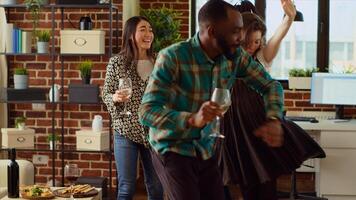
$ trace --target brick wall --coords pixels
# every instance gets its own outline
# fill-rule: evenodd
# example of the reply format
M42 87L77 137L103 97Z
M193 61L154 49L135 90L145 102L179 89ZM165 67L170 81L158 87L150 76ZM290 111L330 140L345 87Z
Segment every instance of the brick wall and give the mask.
M75 131L81 128L91 127L91 119L97 114L103 115L104 121L104 127L109 128L108 114L104 105L66 104L64 107L64 138L65 148L75 148ZM47 135L52 132L52 124L51 120L52 114L52 104L46 104L46 111L34 111L31 104L9 104L10 120L10 126L13 126L15 117L22 116L27 116L27 126L36 129L36 134L35 143L37 148L44 148L48 149ZM14 67L23 66L28 69L30 76L29 83L30 87L44 87L49 88L52 83L51 74L52 67L50 56L8 56L10 75L10 88L13 84L12 77ZM61 157L64 156L66 162L77 163L82 170L82 175L95 176L109 176L109 158L107 154L93 153L66 153L63 155L55 153L56 164L55 162L57 180L61 181ZM107 56L66 56L64 59L64 90L65 94L64 99L67 100L68 84L81 82L79 71L76 69L78 62L87 59L91 59L94 63L94 67L92 73L92 83L98 84L102 87L105 79L106 67L109 57ZM65 9L65 13L64 28L73 29L67 18L77 27L78 26L80 17L89 14L94 23L94 29L102 29L106 31L106 52L108 52L109 18L107 10L103 9ZM141 8L157 8L163 6L181 11L183 13L181 17L182 22L181 33L184 38L188 37L189 17L189 0L141 0ZM52 177L52 153L48 152L19 152L18 157L25 159L32 160L33 154L49 155L51 161L45 165L36 165L36 182L48 182ZM10 8L9 22L14 23L20 28L24 30L31 30L32 26L30 13L23 8ZM121 44L122 24L122 1L118 0L113 0L114 4L119 8L119 16L113 15L114 21L118 16L119 24L119 32L114 31L114 37L113 44L116 44L115 35L118 34L119 38L118 44ZM51 14L49 9L44 9L40 17L40 23L38 29L51 29ZM61 26L60 20L61 16L59 9L55 14L56 24L55 39L56 51L59 52L59 30ZM61 112L60 105L55 105L55 133L61 133ZM60 58L57 56L55 60L55 83L60 84L61 76L60 65ZM116 183L116 169L113 163L113 184Z
M94 115L99 114L104 117L104 127L109 127L108 118L108 114L103 105L88 105L82 104L78 105L73 104L64 106L64 141L66 147L75 147L75 130L85 127L90 127ZM28 126L36 129L36 145L40 148L48 148L48 144L46 141L47 134L51 132L51 121L52 113L50 104L46 104L46 111L33 111L31 104L9 104L10 112L10 125L13 125L14 118L18 116L26 116ZM49 88L52 82L51 77L51 65L49 56L8 56L10 75L12 73L14 66L23 66L27 67L30 73L30 87L45 87ZM77 163L82 170L82 175L103 176L108 176L109 168L108 156L104 154L92 153L67 153L63 155L56 153L56 175L60 178L61 156L66 158L65 162ZM102 86L105 76L106 65L109 58L106 56L83 56L79 57L65 57L64 68L65 100L67 97L67 84L80 82L80 78L79 71L75 69L79 61L86 59L90 59L94 61L95 65L92 74L92 82ZM182 22L181 34L184 38L188 38L189 20L189 0L141 0L141 8L156 8L164 6L178 10L182 12L181 18ZM308 91L286 91L285 96L286 109L291 110L311 110L326 111L333 110L331 106L311 105L309 102L310 95ZM97 9L67 9L64 14L68 18L77 26L80 17L90 12L90 16L95 23L94 28L100 28L106 30L107 36L109 26L108 15L105 10ZM11 9L10 22L25 30L32 30L32 25L30 19L30 15L25 9L19 8ZM51 177L51 170L52 162L45 165L36 165L36 182L47 182ZM49 29L51 26L51 16L49 10L45 10L41 16L41 21L38 29L44 28ZM113 33L121 36L122 18L122 2L118 0L114 0L114 4L119 7L119 15L114 17L119 19L119 31ZM55 108L55 115L56 133L60 133L60 127L61 123L60 118L61 114L59 104ZM51 161L52 154L41 152L20 152L19 157L32 160L32 154L44 154L49 156ZM56 49L58 52L58 39L60 23L60 13L58 9L55 14L56 22ZM55 82L60 84L60 62L59 57L56 57L56 63L55 67L56 71ZM356 108L351 108L346 110L346 114L356 116ZM113 184L116 184L116 171L113 163ZM67 28L73 28L66 19L64 25ZM106 44L108 44L108 37L106 37ZM13 82L10 79L10 86ZM119 38L119 45L121 41Z

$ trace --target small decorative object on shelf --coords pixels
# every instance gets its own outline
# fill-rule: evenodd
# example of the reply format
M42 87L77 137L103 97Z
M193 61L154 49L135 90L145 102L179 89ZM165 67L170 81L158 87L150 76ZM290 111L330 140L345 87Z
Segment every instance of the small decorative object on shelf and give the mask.
M7 185L8 197L11 198L19 198L19 166L17 162L16 161L16 151L13 147L9 152L10 157L10 161L7 167Z
M61 89L60 85L56 84L52 85L52 86L49 92L49 98L50 102L59 102L60 98L60 87ZM53 98L54 96L54 100Z
M40 30L36 32L37 40L37 53L49 53L49 43L51 35L51 32L48 30Z
M27 128L23 130L19 130L18 128L1 128L2 138L2 147L7 148L33 148L34 146L34 139L35 133L34 129Z
M92 21L90 17L88 16L84 16L80 18L79 29L82 30L92 30Z
M311 85L311 77L313 72L317 72L318 70L317 68L311 69L303 69L293 68L289 70L289 76L288 81L289 89L310 89Z
M60 140L60 136L59 135L50 133L47 137L47 142L49 142L50 150L53 150L54 145L55 147L56 142Z
M94 132L98 132L102 131L103 126L103 122L102 119L103 119L101 115L95 115L92 123L92 131Z
M18 128L20 130L24 130L25 128L26 117L22 116L23 117L16 117L15 120L15 128Z
M91 60L86 60L82 62L78 65L78 69L80 70L82 81L83 84L90 84L91 75L91 71L93 66L93 64Z
M17 67L19 68L15 68L14 75L14 88L17 89L27 89L28 87L28 73L27 69L22 67Z

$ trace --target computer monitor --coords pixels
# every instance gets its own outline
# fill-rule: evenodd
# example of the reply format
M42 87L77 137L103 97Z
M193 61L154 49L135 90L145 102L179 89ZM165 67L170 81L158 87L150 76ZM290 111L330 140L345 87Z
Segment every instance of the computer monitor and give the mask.
M336 119L344 119L343 112L343 105L356 105L356 74L345 74L323 73L313 73L312 77L311 90L311 104L325 104L336 105Z

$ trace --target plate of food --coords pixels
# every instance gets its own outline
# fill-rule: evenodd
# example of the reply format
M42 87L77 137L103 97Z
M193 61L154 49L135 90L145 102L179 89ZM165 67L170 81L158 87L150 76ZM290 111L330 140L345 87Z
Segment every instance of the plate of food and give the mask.
M71 197L70 196L72 192L74 198L81 198L90 197L94 196L98 194L98 190L94 189L96 188L88 184L79 184L81 185L76 185L64 188L61 188L53 191L54 195L60 197L67 198Z
M40 200L53 199L55 196L51 190L48 186L34 185L30 186L27 186L21 187L20 191L21 197L25 199L36 200Z

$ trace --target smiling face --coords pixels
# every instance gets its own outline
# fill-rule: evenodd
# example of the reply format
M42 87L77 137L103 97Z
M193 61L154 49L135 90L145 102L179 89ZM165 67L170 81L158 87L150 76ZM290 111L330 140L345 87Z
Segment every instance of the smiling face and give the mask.
M151 25L146 21L145 20L141 20L137 25L136 27L136 31L134 36L135 38L135 42L139 52L143 51L144 50L149 50L151 47L154 37L154 36Z
M257 31L259 30L253 32L248 35L244 36L248 38L245 38L246 41L248 41L243 47L250 55L254 55L258 49L260 49L262 42L262 35L261 31Z

